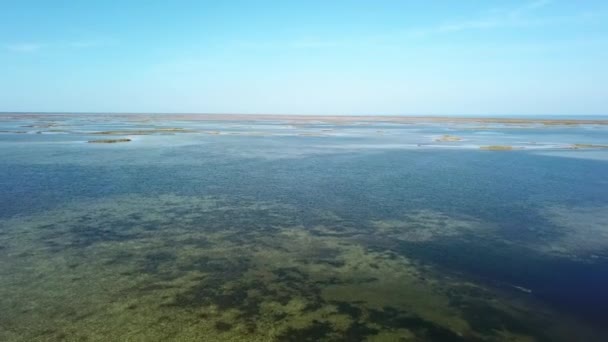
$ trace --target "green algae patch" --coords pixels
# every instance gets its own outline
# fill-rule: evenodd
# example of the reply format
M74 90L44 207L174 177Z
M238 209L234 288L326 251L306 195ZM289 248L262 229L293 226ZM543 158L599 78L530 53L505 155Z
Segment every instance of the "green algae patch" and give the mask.
M133 140L126 138L122 139L107 139L93 140L89 140L88 143L102 143L106 144L117 143L129 142Z
M371 222L376 231L392 239L396 240L412 242L427 242L443 238L452 238L459 237L473 233L478 236L491 232L492 228L488 225L472 217L464 216L456 218L437 211L427 210L419 210L411 212L405 213L401 218L388 220L376 220Z
M488 146L480 146L479 148L483 150L500 151L509 151L515 149L511 146L507 145L490 145Z
M462 138L457 136L449 135L444 135L440 137L435 139L436 142L455 142L462 141Z

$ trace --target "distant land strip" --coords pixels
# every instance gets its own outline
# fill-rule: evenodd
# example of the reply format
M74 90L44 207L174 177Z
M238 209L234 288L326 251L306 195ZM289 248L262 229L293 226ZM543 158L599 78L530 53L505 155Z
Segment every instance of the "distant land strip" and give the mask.
M549 119L528 117L486 117L442 116L415 116L363 115L359 116L351 115L300 115L278 114L166 114L122 113L6 113L0 113L0 119L47 119L61 117L73 117L80 116L101 117L105 116L137 121L146 120L206 121L282 121L303 123L322 122L341 124L367 122L410 123L477 123L530 124L559 125L578 125L583 124L608 125L608 119L575 119L571 118L559 119L553 118Z

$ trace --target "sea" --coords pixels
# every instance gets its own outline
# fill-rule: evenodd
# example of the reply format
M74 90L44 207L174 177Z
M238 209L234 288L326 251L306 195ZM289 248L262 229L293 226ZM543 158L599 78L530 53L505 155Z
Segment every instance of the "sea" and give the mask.
M82 113L1 113L0 118L0 341L608 341L608 117L517 117L515 122L468 117L464 120L421 118L409 120L276 116L231 119L228 115L206 116Z

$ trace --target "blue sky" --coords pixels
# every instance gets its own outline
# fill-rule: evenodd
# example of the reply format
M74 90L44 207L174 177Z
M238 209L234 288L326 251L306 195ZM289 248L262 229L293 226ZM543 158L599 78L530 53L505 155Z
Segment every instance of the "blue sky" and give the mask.
M0 111L183 112L339 114L411 114L430 115L473 114L477 115L554 114L580 115L608 114L608 1L531 0L523 1L403 1L399 0L213 1L46 1L9 0L0 2Z

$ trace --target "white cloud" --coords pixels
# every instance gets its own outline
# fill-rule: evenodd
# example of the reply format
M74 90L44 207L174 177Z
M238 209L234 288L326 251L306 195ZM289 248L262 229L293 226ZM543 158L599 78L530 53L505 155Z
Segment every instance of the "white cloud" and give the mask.
M9 44L4 46L5 49L11 52L20 53L33 53L39 51L43 49L80 49L97 48L113 44L114 42L108 39L102 40L96 39L98 40L78 40L65 42L55 43L38 43L28 42Z
M107 46L112 44L115 43L113 40L105 38L101 38L103 39L94 39L82 40L72 41L66 44L68 47L75 48L95 48Z
M76 48L85 48L96 47L100 45L98 42L92 41L77 41L67 44L71 47Z
M550 5L553 0L535 0L513 8L495 8L487 11L486 15L477 18L443 23L433 27L412 30L408 33L413 36L425 36L433 34L442 33L456 32L468 30L475 30L488 29L502 27L523 27L541 25L562 21L565 19L572 19L574 16L549 17L541 18L533 16L534 12Z
M20 43L16 44L13 44L5 46L7 50L14 52L23 52L21 53L35 52L43 48L45 46L44 45L36 43Z
M306 38L304 39L294 40L288 44L290 47L304 49L330 48L337 47L345 45L344 42L340 42L332 40L319 39L313 38Z
M501 28L525 28L577 23L585 23L592 19L604 18L607 13L579 12L556 15L543 10L550 8L554 0L532 0L516 6L496 8L492 8L481 12L476 17L466 18L460 20L446 21L433 26L400 30L395 32L381 33L373 35L364 35L356 37L309 37L295 38L290 40L267 42L262 41L252 42L239 42L235 45L241 48L258 49L283 49L287 48L300 49L327 49L350 48L377 46L398 46L405 38L422 38L434 35L456 33L464 31L485 30Z
M550 0L536 0L538 1L533 1L522 6L521 9L526 10L533 10L544 7L552 3L554 1Z

